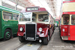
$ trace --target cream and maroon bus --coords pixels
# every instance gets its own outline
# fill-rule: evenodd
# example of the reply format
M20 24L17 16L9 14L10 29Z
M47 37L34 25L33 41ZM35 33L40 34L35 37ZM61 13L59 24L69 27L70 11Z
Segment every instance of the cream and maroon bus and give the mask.
M39 40L39 42L41 42L46 45L47 45L50 39L52 34L53 34L54 30L54 20L50 14L49 15L48 10L47 12L45 8L35 7L27 7L26 10L22 11L22 13L19 18L18 30L17 34L19 37L20 42L24 42L28 40L29 41L34 41ZM25 11L25 12L24 13L24 11Z

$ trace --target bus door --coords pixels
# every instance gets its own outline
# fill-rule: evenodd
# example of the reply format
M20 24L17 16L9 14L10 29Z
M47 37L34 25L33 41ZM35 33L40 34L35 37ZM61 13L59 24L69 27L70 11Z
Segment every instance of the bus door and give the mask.
M69 34L69 29L70 17L68 14L64 14L62 18L63 18L62 22L63 20L63 25L61 25L61 32L62 34L60 35L64 36L68 36Z

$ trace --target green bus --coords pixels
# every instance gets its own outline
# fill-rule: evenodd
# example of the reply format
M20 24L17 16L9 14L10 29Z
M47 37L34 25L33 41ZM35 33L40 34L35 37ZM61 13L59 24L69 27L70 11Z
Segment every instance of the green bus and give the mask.
M18 27L18 20L19 14L20 12L12 9L1 6L0 7L0 39L4 38L6 40L11 39L9 38L13 37L14 33L15 34L17 35Z
M59 21L55 21L55 26L58 27L59 25Z

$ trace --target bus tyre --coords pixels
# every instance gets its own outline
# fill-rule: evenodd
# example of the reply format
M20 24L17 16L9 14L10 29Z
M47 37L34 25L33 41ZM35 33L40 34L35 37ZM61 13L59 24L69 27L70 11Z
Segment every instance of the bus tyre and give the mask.
M4 33L4 40L9 40L11 37L12 31L8 29L6 29Z
M46 45L48 44L48 37L44 37L46 38L43 38L43 44Z
M19 40L20 42L24 42L25 40L26 39L22 36L19 36Z

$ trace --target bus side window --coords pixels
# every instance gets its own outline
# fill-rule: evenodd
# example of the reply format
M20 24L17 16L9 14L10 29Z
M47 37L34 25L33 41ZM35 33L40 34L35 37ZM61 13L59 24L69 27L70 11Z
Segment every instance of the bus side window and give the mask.
M64 17L64 24L69 24L69 17Z
M12 14L7 12L3 12L3 18L7 20L11 20L12 18Z
M69 23L69 18L70 20L69 15L65 14L63 17L63 24L68 25Z
M75 25L75 15L72 15L72 24Z
M44 22L48 22L48 14L39 14L38 19L38 21Z
M13 15L13 20L18 20L18 16L20 15L14 14Z

